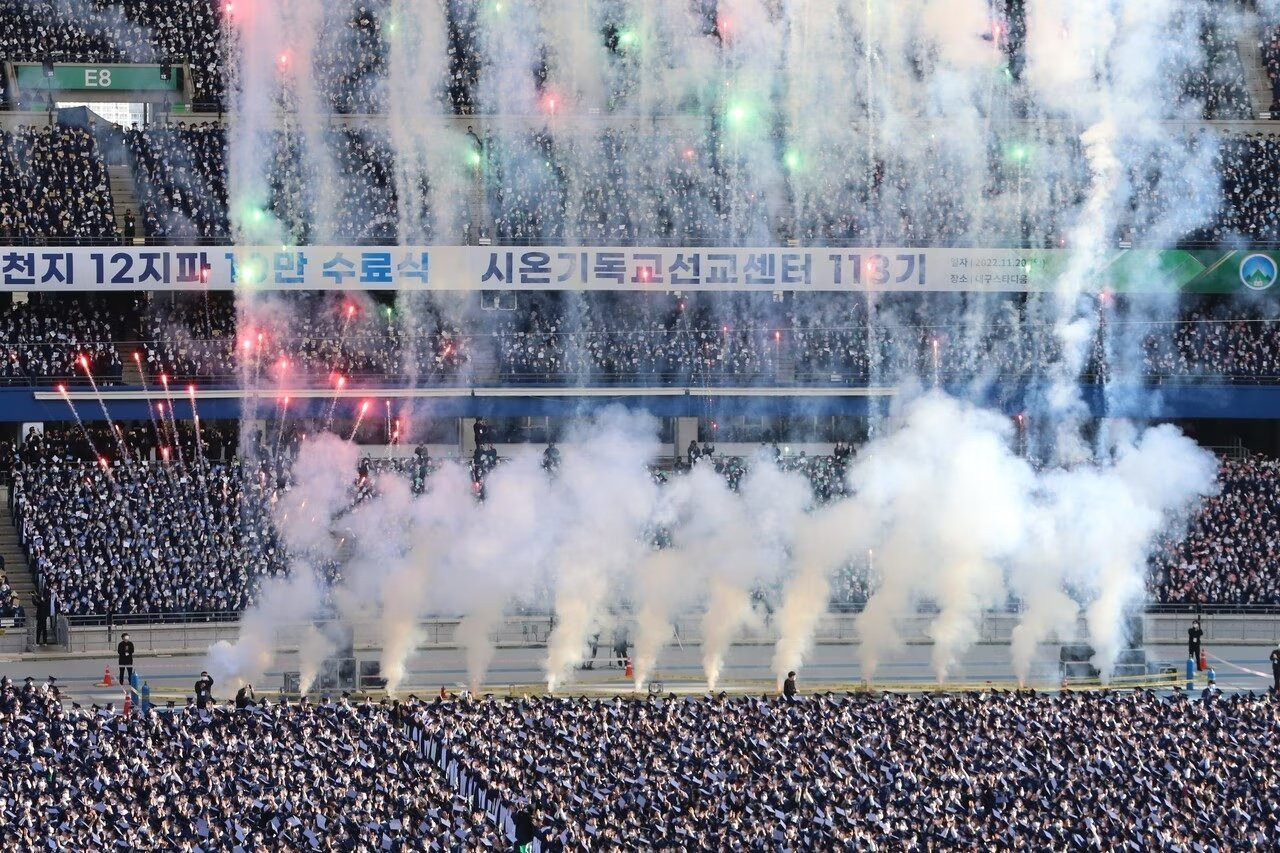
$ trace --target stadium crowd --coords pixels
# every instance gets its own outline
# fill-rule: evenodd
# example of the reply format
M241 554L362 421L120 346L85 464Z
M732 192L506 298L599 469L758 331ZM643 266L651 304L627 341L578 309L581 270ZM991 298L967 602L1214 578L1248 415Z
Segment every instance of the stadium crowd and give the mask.
M1226 834L1248 849L1265 849L1276 842L1275 804L1268 792L1280 779L1276 755L1265 747L1273 727L1274 702L1251 695L1164 698L1139 693L978 693L937 696L818 696L802 699L704 698L594 702L557 698L434 704L416 712L418 723L475 772L484 786L510 804L534 791L544 842L576 849L679 846L694 849L924 849L941 846L1013 849L1028 843L1057 849L1116 848L1162 849L1212 843ZM1183 808L1189 796L1212 808L1211 814Z
M169 464L134 457L99 463L77 461L57 441L39 441L19 449L11 464L10 506L29 565L41 589L54 593L67 613L85 615L243 610L255 600L261 582L286 570L285 552L270 518L270 503L288 477L284 456L245 469L238 460L215 462L203 458Z
M1272 101L1269 110L1273 118L1280 116L1280 10L1275 10L1272 17L1277 20L1268 21L1264 36L1259 45L1261 59L1272 86Z
M1280 476L1280 461L1259 457L1222 461L1219 474L1221 494L1206 499L1186 538L1164 540L1152 563L1151 594L1161 603L1184 604L1280 605Z
M401 733L402 720L416 705L354 704L345 698L317 703L277 703L268 698L240 711L226 706L119 717L113 708L65 709L50 685L15 685L6 677L0 686L0 843L12 850L201 849L205 850L320 849L446 850L508 847L505 832L451 788L447 777L427 761Z
M291 463L302 435L297 428L250 437L257 462L249 465L233 454L238 437L233 424L201 422L200 438L203 454L194 454L195 434L190 423L156 421L119 423L115 432L105 426L48 425L43 433L32 431L17 449L9 448L5 471L11 481L10 505L21 543L40 589L54 593L66 613L77 615L241 611L256 600L263 580L288 572L289 558L270 511L291 482ZM410 457L388 460L364 459L352 474L350 500L357 504L374 492L373 473L397 472L419 494L443 461L430 459L422 446ZM845 492L842 476L849 452L830 457L781 458L780 465L808 477L816 500L827 501ZM866 600L866 573L862 566L843 569L835 585L840 605L855 604ZM485 478L502 460L487 441L464 464L481 497ZM733 484L744 469L742 461L719 457L707 446L705 458ZM341 582L341 564L327 560L318 568L329 586Z
M49 241L92 240L112 240L116 235L114 209L105 166L94 134L81 128L56 125L42 127L22 126L13 131L0 129L0 244L10 245Z
M55 302L30 302L13 304L0 310L0 384L30 382L34 380L84 380L85 368L78 360L85 357L96 381L104 384L119 381L122 376L122 366L114 343L119 337L124 318L111 312L107 307L89 302L66 300Z
M1280 817L1272 792L1280 783L1280 761L1271 747L1275 700L1250 694L1156 695L1150 692L994 692L929 695L826 694L791 698L702 697L594 700L548 697L378 704L340 700L179 708L123 718L110 709L63 708L53 684L16 686L6 678L0 684L0 788L7 820L0 824L0 840L15 848L100 849L119 847L350 849L364 845L383 850L504 848L533 839L546 851L589 849L924 849L957 847L1087 849L1214 849L1227 836L1239 849L1274 849Z
M1037 132L1001 144L1018 153L979 163L960 163L940 152L927 152L926 180L921 181L919 157L888 153L870 165L847 149L812 155L822 166L799 191L796 210L776 219L734 201L736 194L758 200L763 190L695 144L657 132L618 134L606 131L597 139L506 136L469 131L479 171L452 189L420 187L421 207L410 216L399 205L395 147L388 133L370 128L329 130L322 141L332 166L322 174L297 135L272 133L264 168L269 184L263 203L288 243L376 244L394 242L400 228L418 229L423 240L438 232L455 241L479 224L484 235L506 244L644 245L749 244L799 238L807 244L954 245L1017 239L1035 246L1059 246L1069 223L1060 217L1078 202L1089 182L1079 144ZM228 205L226 131L212 121L183 121L127 130L125 136L142 206L142 232L150 239L174 242L225 241L232 230ZM1134 173L1134 210L1124 230L1132 240L1167 232L1170 215L1203 196L1205 209L1178 232L1185 239L1223 243L1235 238L1280 241L1280 204L1266 178L1278 161L1276 134L1228 134L1214 149L1214 164L1221 183L1221 204L1210 210L1209 188L1188 184L1183 174L1162 172L1159 163ZM1003 204L975 210L967 195L976 180L993 184L987 191L1011 200L1030 183L1045 189L1012 209ZM1186 157L1207 140L1199 134L1188 139ZM482 188L485 211L476 210L471 194ZM1069 166L1047 171L1035 165L1042 160ZM250 221L242 210L241 226L261 227L266 219Z
M150 423L122 423L114 436L105 426L90 426L87 436L76 426L48 426L8 453L7 475L12 479L11 505L21 541L39 584L55 593L67 613L84 615L242 610L256 600L262 580L288 572L289 560L270 511L290 481L290 464L302 435L299 429L256 435L256 463L247 467L235 453L237 433L233 424L203 423L201 429L202 455L194 454L195 435L189 424L178 423L179 445L162 417ZM1205 500L1187 537L1163 540L1152 559L1148 583L1154 600L1168 604L1280 604L1280 575L1273 570L1280 545L1280 462L1261 458L1222 461L1222 494ZM783 455L773 447L779 466L806 476L817 504L840 499L849 490L843 476L854 449L842 441L831 456ZM397 471L418 494L444 461L429 458L423 447L410 457L389 460L365 459L352 474L351 501L356 504L374 492L373 474ZM753 462L695 444L670 475L654 469L660 483L698 464L710 464L734 488ZM868 600L871 578L866 562L856 560L834 573L832 606L854 607ZM465 464L481 498L485 476L503 460L487 439ZM342 580L341 565L330 561L320 568L330 585Z
M415 379L423 384L459 375L469 358L458 324L435 306L424 302L398 310L385 305L332 299L321 295L299 295L288 303L259 305L253 312L255 320L245 320L237 330L235 302L227 296L207 296L151 306L144 321L145 372L153 378L163 374L176 379L229 379L246 371L251 381L285 382L308 377L334 383L337 378Z
M259 304L238 324L234 299L222 293L124 305L75 298L16 303L0 309L0 382L86 381L78 358L84 354L98 383L121 381L120 349L129 338L140 337L139 364L149 382L241 378L243 369L256 384L304 379L322 385L337 380L495 381L571 383L718 381L804 383L889 381L909 376L946 381L982 377L1014 378L1056 358L1060 347L1051 325L1030 323L1014 303L1005 302L979 314L980 324L964 314L919 301L882 300L872 312L864 301L798 294L786 303L721 301L705 296L582 296L573 307L528 302L514 312L459 311L457 305L430 297L398 305L301 293ZM1280 325L1263 310L1191 303L1178 321L1122 320L1104 324L1084 372L1087 377L1140 376L1152 381L1191 378L1265 382L1280 381Z

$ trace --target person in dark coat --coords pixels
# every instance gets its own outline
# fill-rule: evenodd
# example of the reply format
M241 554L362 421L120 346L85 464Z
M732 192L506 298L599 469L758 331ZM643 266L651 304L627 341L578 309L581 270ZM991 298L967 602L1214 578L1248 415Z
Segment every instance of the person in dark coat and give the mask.
M50 601L47 594L42 590L37 592L35 596L36 616L36 643L42 645L48 643L48 622L50 618Z
M134 671L134 656L135 648L127 633L123 633L117 647L119 674L119 682L123 685L131 684ZM129 677L126 681L126 669Z
M1280 695L1280 644L1278 644L1276 649L1273 649L1269 658L1271 663L1273 675L1273 688L1276 693Z
M207 671L202 671L199 679L195 682L194 689L197 708L206 709L212 700L211 692L214 681L209 675Z
M236 695L235 702L235 707L240 710L256 706L255 695L252 685L246 684L240 688Z
M1191 658L1197 661L1197 666L1200 657L1201 647L1201 641L1203 634L1199 620L1196 620L1188 631L1188 653Z
M513 816L516 848L523 853L529 850L536 837L536 832L533 807L523 803Z
M789 671L783 685L783 693L785 697L789 699L794 697L797 693L796 678L796 671Z

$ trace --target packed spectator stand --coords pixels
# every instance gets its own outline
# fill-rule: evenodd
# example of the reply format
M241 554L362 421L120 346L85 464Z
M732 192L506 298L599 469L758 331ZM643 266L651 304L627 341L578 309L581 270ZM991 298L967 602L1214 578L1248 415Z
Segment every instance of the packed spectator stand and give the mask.
M295 134L276 133L267 141L270 208L291 242L380 242L395 239L402 221L439 222L449 235L479 229L497 241L617 244L649 240L692 244L752 240L766 216L752 170L717 151L711 140L691 141L676 130L610 130L579 136L544 130L493 133L469 128L475 160L460 181L479 180L487 211L484 223L472 222L471 200L430 191L432 211L401 211L394 146L387 130L353 124L324 131L334 173L323 187L302 152L307 145ZM219 113L225 105L235 8L208 0L130 4L103 2L83 8L8 0L0 8L0 61L177 63L190 69L194 113L191 120L127 130L128 157L140 189L142 236L161 241L228 240L231 229L226 186L226 140ZM947 245L1010 223L987 222L966 200L963 170L974 170L942 150L930 152L924 177L917 173L921 157L905 158L887 150L872 163L838 145L809 153L817 173L795 186L791 219L767 224L779 239ZM320 50L313 61L320 105L338 114L386 111L392 10L376 2L327 10L315 24ZM1027 173L1029 157L1076 166L1033 173L1049 187L1042 205L1021 210L1021 239L1033 245L1057 244L1066 230L1058 215L1078 201L1088 180L1078 141L1064 143L1033 127L999 142L1020 155L991 158L988 195L1012 195ZM0 230L28 239L107 239L119 234L104 181L90 169L78 169L86 193L35 185L20 199L52 215L25 210L0 217ZM1230 141L1221 155L1227 204L1213 222L1186 237L1199 240L1276 239L1276 201L1239 185L1242 174L1262 174L1274 143L1259 137ZM1183 101L1199 105L1204 119L1252 118L1242 62L1226 22L1206 19L1197 34L1203 62L1178 83ZM493 61L478 15L463 4L448 4L448 110L460 114L492 109L478 104L479 77ZM1186 201L1177 177L1143 187L1159 170L1159 161L1138 181L1134 228L1141 235L1167 207ZM998 3L995 31L1009 57L1012 78L1018 78L1025 25L1022 2ZM54 162L101 168L87 131L57 128L35 132L63 138ZM1273 38L1262 45L1267 68L1276 68ZM617 55L617 33L602 36L609 51ZM450 239L424 225L420 237ZM547 68L528 69L542 86ZM44 108L25 92L22 107Z
M999 692L930 695L826 694L795 698L666 696L637 700L541 697L378 704L340 699L288 704L269 697L244 708L187 706L122 720L109 709L63 708L54 684L16 686L6 678L0 685L0 788L6 804L0 839L14 848L98 849L147 846L325 849L441 850L503 848L533 840L545 851L612 848L713 850L976 847L1007 850L1030 843L1062 850L1117 847L1211 849L1227 837L1244 849L1273 849L1280 841L1274 791L1280 779L1274 748L1274 699L1248 694L1061 693Z
M104 162L95 135L84 129L59 125L39 127L22 126L13 131L0 129L0 244L19 245L50 240L110 240L116 236L115 215Z
M61 300L57 302L33 302L14 304L0 311L0 384L83 380L87 370L102 384L121 381L122 367L116 346L126 319L106 306L83 300Z
M707 383L777 385L888 383L915 376L929 382L964 382L976 378L1016 382L1060 355L1054 325L1032 320L1033 307L1005 297L974 315L971 308L913 296L876 300L817 294L796 294L785 300L748 295L729 299L707 294L586 294L551 299L522 294L515 310L485 311L474 304L428 298L399 305L329 297L288 297L238 319L234 303L224 295L155 302L144 311L141 351L148 382L158 377L278 385L285 380L329 384L339 375L353 380L485 385L496 382L567 385ZM1146 321L1143 308L1099 304L1100 331L1082 375L1085 380L1174 381L1274 383L1280 378L1280 327L1265 308L1186 301L1179 321Z
M1273 118L1280 116L1280 10L1275 13L1276 20L1269 21L1264 36L1259 45L1260 55L1272 87L1272 101L1269 110Z
M457 321L443 314L437 306L424 301L408 302L399 306L317 296L299 296L276 306L266 305L238 323L235 302L227 298L207 297L153 306L144 319L144 368L149 377L224 381L242 378L249 382L334 381L335 375L350 380L412 380L422 384L454 380L464 369L469 356Z
M263 580L288 572L290 559L272 520L271 508L291 481L290 462L301 438L297 429L252 438L254 463L238 457L234 424L201 424L202 454L195 454L195 433L187 423L175 442L162 422L122 424L114 435L105 425L81 434L74 424L31 434L17 451L10 450L11 506L27 559L42 589L52 589L68 614L88 615L238 611L255 602ZM1152 598L1163 604L1280 604L1280 577L1274 570L1280 510L1276 461L1263 459L1227 460L1221 466L1222 495L1206 499L1187 537L1165 540L1152 561L1149 582ZM777 446L760 448L785 470L799 471L809 480L816 504L842 499L849 491L844 478L854 447L839 441L832 456L783 455ZM373 474L396 472L419 494L442 463L419 452L401 459L365 459L351 477L350 498L354 505L369 497L377 486ZM719 454L712 446L694 444L660 482L700 464L710 464L734 488L751 465L768 463ZM831 606L844 609L866 603L872 580L866 563L855 560L834 573ZM481 498L484 478L500 460L490 444L478 444L474 458L463 460ZM342 581L341 563L329 561L319 568L330 586ZM779 590L759 590L767 599Z
M697 148L656 131L614 140L607 132L592 143L561 139L552 151L548 141L477 135L482 167L463 181L479 180L486 199L484 233L503 243L610 245L645 243L699 245L751 240L753 236L725 231L726 203L717 188L725 179ZM881 160L874 182L865 179L866 164L833 151L825 161L821 183L845 188L843 195L821 191L799 199L796 217L773 225L774 239L798 238L809 244L965 245L985 230L1008 231L1010 223L978 220L963 196L965 165L936 154L922 182L913 161ZM273 133L267 160L272 181L267 206L290 243L382 244L394 241L405 214L397 198L396 154L387 131L371 127L332 129L323 137L335 170L324 182L296 136ZM158 243L227 242L232 229L228 208L226 130L215 122L193 119L125 131L126 147L141 198L141 234ZM1280 240L1280 202L1265 176L1275 173L1278 145L1275 133L1223 135L1213 160L1221 181L1221 202L1180 238L1190 242L1217 245L1235 238L1272 242ZM994 161L989 179L1007 195L1032 174L1049 186L1046 202L1020 211L1022 241L1034 246L1059 245L1066 228L1057 218L1081 197L1089 177L1083 168L1041 173L1023 159L1032 156L1066 164L1083 164L1079 147L1034 130L1007 143L1025 154L1010 162ZM1184 184L1177 175L1164 175L1157 164L1134 180L1134 209L1125 229L1132 240L1161 231L1169 214L1206 190ZM413 219L430 223L438 213L447 234L466 234L477 224L469 198L440 195L425 200ZM110 202L105 221L88 218L65 236L106 237L112 235ZM578 195L570 200L565 175L572 171ZM622 172L637 163L646 171L640 179ZM863 201L855 206L839 201L850 193ZM885 220L889 205L899 206L902 213ZM739 212L734 221L755 222ZM1203 144L1196 135L1187 144Z
M1058 355L1058 339L1051 324L1033 322L1016 300L1006 300L981 312L981 327L955 307L916 297L868 301L802 293L783 301L759 297L722 298L714 295L587 295L551 300L522 295L516 311L484 311L474 303L428 297L392 303L297 293L239 314L230 295L207 294L194 297L111 301L63 297L12 304L0 310L0 384L87 383L83 355L100 385L121 382L124 361L136 353L145 381L246 382L256 385L329 384L339 375L354 383L483 384L495 382L562 384L668 384L735 383L768 385L890 382L909 377L950 383L978 377L1014 382ZM1084 379L1272 383L1280 380L1280 326L1264 306L1185 302L1180 320L1154 321L1126 317L1124 308L1100 316L1100 331Z
M17 687L6 677L0 684L0 796L4 801L0 840L8 849L104 850L125 848L216 849L354 849L367 846L382 850L457 849L459 844L505 848L507 833L453 788L443 771L430 763L403 733L404 721L417 703L393 706L339 701L285 704L266 697L249 709L155 711L140 719L121 720L112 709L64 708L50 685Z
M1221 493L1205 500L1186 538L1166 539L1153 560L1150 591L1155 601L1169 604L1280 605L1280 493L1280 461L1259 457L1223 460L1219 474Z

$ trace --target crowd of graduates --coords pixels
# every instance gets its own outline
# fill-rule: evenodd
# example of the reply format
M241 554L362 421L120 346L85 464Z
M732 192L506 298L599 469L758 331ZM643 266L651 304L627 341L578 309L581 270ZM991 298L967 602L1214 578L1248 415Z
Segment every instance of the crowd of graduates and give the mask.
M455 379L464 369L470 355L458 323L426 300L397 308L375 303L299 294L287 303L264 304L238 323L235 302L225 294L153 305L143 320L144 372L154 381L162 374L172 379L241 380L256 384L286 384L300 380L327 383L369 380L410 380L424 384Z
M1166 539L1152 561L1151 592L1157 602L1175 604L1206 604L1275 605L1280 603L1280 461L1261 457L1222 460L1219 473L1221 494L1205 499L1186 538Z
M70 447L55 438L30 440L15 452L10 467L10 506L27 559L39 587L55 595L65 613L80 615L243 610L255 600L261 582L286 571L285 551L270 520L270 503L287 481L288 461L284 454L243 466L238 458L210 459L212 436L202 436L207 453L193 457L174 447L169 460L142 456L143 443L129 447L100 434L92 449L98 458L85 461L73 452L88 442L72 436Z
M6 677L0 683L0 842L8 849L111 850L115 849L228 850L439 850L508 849L505 832L451 788L446 776L427 762L404 733L405 720L417 705L356 704L344 698L312 704L248 700L241 709L204 702L174 711L156 710L144 716L120 716L115 708L65 708L53 684L17 686Z
M263 581L289 571L289 558L270 511L291 483L291 464L301 440L298 428L253 438L253 463L236 454L238 435L232 425L202 421L197 454L195 431L190 423L156 421L100 425L48 425L43 433L31 432L17 448L0 446L5 458L0 473L11 481L10 505L21 543L40 589L57 598L62 611L77 616L241 611L256 600ZM429 477L443 464L464 464L480 498L485 477L502 461L490 440L482 437L472 458L457 461L430 459L425 446L400 459L364 459L352 474L349 497L354 506L374 494L377 474L394 472L405 479L415 495L425 491ZM808 477L817 502L830 500L846 492L842 474L849 458L850 446L842 443L836 456L780 457L778 464ZM844 566L834 584L839 606L865 602L867 591L865 566ZM675 475L695 464L712 464L733 485L745 469L743 461L719 456L708 446L677 468ZM327 561L317 567L329 585L340 583L343 571L339 562ZM560 454L553 444L544 452L544 468L555 469ZM665 482L669 476L655 467L655 480Z
M233 425L209 421L201 427L199 454L192 424L162 420L89 426L87 433L75 425L49 425L43 434L32 432L18 448L0 447L6 459L0 474L12 481L10 502L20 539L40 588L54 595L65 613L84 615L237 611L255 602L263 580L289 571L289 559L270 512L291 481L291 464L305 426L256 437L252 464L237 455L238 432ZM1280 542L1280 462L1258 457L1222 460L1220 495L1205 499L1187 535L1162 539L1152 559L1148 583L1154 601L1169 604L1280 604L1280 575L1273 570ZM734 489L752 464L765 464L771 450L779 467L805 475L817 505L848 495L845 472L855 449L841 441L832 455L785 454L766 445L751 459L730 456L694 442L671 471L654 467L655 481L664 483L697 465L711 465ZM485 477L502 461L490 438L480 439L472 458L454 461L429 458L425 445L400 459L365 459L352 474L349 498L356 505L374 494L377 474L395 472L419 495L442 464L464 464L481 500ZM866 601L875 578L867 561L859 558L837 569L832 579L832 607L856 607ZM330 561L318 567L330 585L342 580L341 564ZM545 468L555 469L560 450L551 444L544 454Z
M29 302L12 304L0 311L0 378L0 384L29 383L56 379L62 382L85 381L85 365L78 360L83 357L96 380L101 383L118 382L122 376L122 368L115 342L119 337L124 318L101 305L73 300L55 302Z
M81 128L53 124L49 126L20 126L12 131L0 128L0 245L19 245L44 242L107 241L116 237L115 214L105 166L95 134ZM4 13L0 11L0 29L3 25Z
M788 216L769 216L760 209L764 192L687 141L660 131L603 133L599 138L516 136L471 130L467 143L484 166L452 189L414 194L418 210L402 211L395 148L386 130L345 126L327 131L321 139L331 166L321 174L299 135L272 133L262 161L268 187L263 202L289 243L378 244L394 242L407 222L420 231L415 238L457 242L483 236L503 244L652 245L755 245L793 239L816 245L1005 245L1011 240L1039 246L1062 246L1070 221L1062 216L1079 202L1089 182L1079 144L1050 137L1025 139L1009 145L1065 166L1035 174L1024 160L960 163L940 152L929 153L922 177L918 158L887 152L872 165L839 148L822 157L821 183ZM1161 174L1159 162L1133 175L1133 210L1116 237L1140 241L1149 233L1168 243L1168 219L1191 200L1205 195L1204 208L1174 236L1218 245L1237 240L1280 241L1280 205L1272 182L1280 146L1276 133L1236 133L1223 136L1213 158L1221 199L1178 176ZM215 121L191 119L127 130L124 138L139 191L141 236L168 242L227 241L232 230L227 181L227 131ZM1003 208L976 210L968 199L975 183L991 184L983 191L1010 195L1031 182L1044 188L1037 201L1025 200L1013 221ZM102 205L89 196L61 218L84 222L74 236L110 237L114 222L109 199ZM93 170L103 168L92 145L83 156ZM43 199L28 192L21 201L29 206ZM54 135L89 136L65 128ZM43 234L37 224L22 233ZM240 226L252 226L241 211ZM1204 143L1192 135L1187 146Z
M1272 101L1269 111L1273 117L1280 115L1280 10L1275 10L1272 16L1273 20L1268 21L1263 37L1259 44L1260 55L1265 69L1272 86Z
M234 707L209 700L206 685L198 702L121 717L113 708L65 708L54 683L17 686L5 678L0 686L0 840L14 849L121 849L162 846L178 849L418 850L541 849L813 850L818 849L1219 849L1227 838L1234 849L1265 850L1280 845L1279 760L1274 750L1275 698L1250 694L1121 692L983 692L911 695L864 693L745 697L657 695L641 700L536 697L356 702L346 698L288 702L241 693Z
M1037 129L1000 136L962 156L922 137L873 154L839 140L807 140L803 154L748 137L730 153L715 137L674 124L564 133L550 119L576 108L557 87L555 61L544 53L523 69L509 69L491 19L464 4L445 4L441 11L446 34L435 108L458 115L509 111L505 89L520 88L534 95L518 109L547 113L547 126L530 128L469 127L445 157L458 171L453 180L419 173L408 189L388 131L351 125L326 130L320 140L277 132L263 147L266 206L289 243L379 243L396 239L407 222L416 240L456 241L467 235L511 242L746 244L790 240L890 245L945 245L996 240L1059 246L1070 225L1061 215L1077 206L1090 180L1080 144ZM21 130L0 162L0 189L15 190L9 212L0 207L0 236L106 238L124 230L162 241L228 240L233 224L228 213L225 131L214 122L197 119L128 130L125 147L140 189L141 218L135 227L115 222L101 160L90 132L68 128ZM235 5L207 0L101 2L79 6L28 0L0 1L0 61L165 63L187 69L197 115L221 115L236 62L226 38L237 30ZM389 52L397 22L384 4L361 3L326 11L311 23L319 49L307 61L319 107L338 114L386 112L393 99ZM1212 222L1185 235L1228 243L1232 238L1276 239L1277 204L1265 177L1274 173L1275 137L1261 135L1229 139L1218 156L1226 204ZM1173 85L1172 103L1152 102L1161 117L1186 117L1192 103L1204 119L1251 119L1254 109L1230 24L1208 19L1199 23L1199 56ZM601 80L610 113L650 109L618 23L600 28L596 54L611 67ZM1178 176L1162 176L1159 154L1148 169L1134 169L1133 237L1156 232L1163 213L1187 200ZM1005 105L1017 118L1034 95L1020 85L1025 19L1020 0L1006 0L992 10L993 38L1007 55ZM714 52L726 44L713 4L704 6L705 24L683 36ZM769 172L796 178L786 206L771 199ZM46 94L28 86L14 107L46 107ZM1277 68L1273 35L1260 45L1267 69ZM287 79L292 59L287 51L276 58L280 77ZM280 102L295 106L300 93L287 85ZM412 196L421 209L402 211L400 193ZM5 187L4 158L19 169ZM320 141L327 157L303 156Z
M914 376L929 381L1025 377L1061 355L1055 327L1033 321L1010 301L994 305L977 319L915 296L880 300L873 309L864 300L805 294L779 304L753 297L722 301L711 295L581 295L571 305L524 301L517 311L485 312L432 296L393 304L312 294L265 301L239 317L231 295L206 294L125 305L71 298L13 303L0 309L0 383L86 382L81 355L99 384L122 381L121 353L136 352L148 383L213 380L276 384L302 380L316 385L344 381L630 383L728 382L800 384L891 382ZM1100 316L1100 329L1083 372L1085 379L1127 376L1157 382L1227 378L1234 381L1273 382L1280 379L1280 324L1261 309L1189 302L1179 320L1155 321ZM931 312L951 320L930 322Z

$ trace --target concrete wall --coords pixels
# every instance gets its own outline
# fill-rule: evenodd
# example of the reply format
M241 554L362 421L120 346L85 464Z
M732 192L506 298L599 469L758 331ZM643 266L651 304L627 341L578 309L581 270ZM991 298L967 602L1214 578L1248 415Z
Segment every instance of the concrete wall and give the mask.
M200 652L219 640L235 641L239 631L238 623L194 623L182 625L130 625L127 629L139 653L166 652ZM1280 615L1201 616L1205 645L1270 645L1280 641ZM498 645L535 647L544 645L552 625L547 617L511 618L504 621L494 635ZM1185 642L1190 616L1154 614L1145 617L1146 645L1175 645ZM71 627L68 645L71 651L100 652L113 650L122 629L101 627ZM819 643L856 643L859 639L854 614L829 614L820 619L816 638ZM978 643L1007 644L1018 619L1017 614L986 613L980 626ZM457 619L433 619L420 623L420 647L454 647ZM898 619L898 628L906 643L931 643L928 630L934 616L925 614ZM354 624L354 643L357 648L378 648L380 627L375 621ZM692 614L676 621L679 643L700 644L700 615ZM275 642L280 650L297 649L306 623L279 625ZM777 639L776 624L768 624L760 631L743 637L741 643L771 644ZM601 638L602 655L611 644L612 631L604 631ZM1083 623L1077 626L1078 636L1084 637Z

